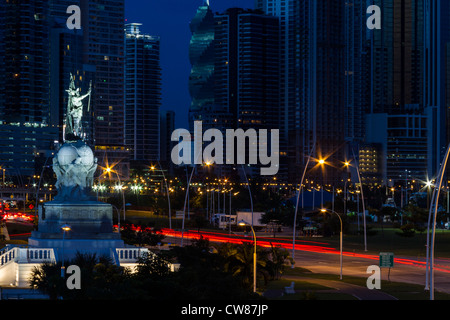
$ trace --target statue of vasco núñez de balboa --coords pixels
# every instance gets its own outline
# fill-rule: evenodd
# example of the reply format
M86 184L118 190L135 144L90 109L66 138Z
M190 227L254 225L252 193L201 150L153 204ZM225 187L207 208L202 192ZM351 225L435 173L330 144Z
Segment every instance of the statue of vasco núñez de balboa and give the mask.
M90 87L88 93L82 96L79 89L75 87L75 81L71 73L71 81L69 89L65 91L68 93L68 103L65 124L66 127L65 132L66 137L70 137L73 135L77 137L81 137L83 135L81 122L84 114L84 109L83 100L89 97L88 111L89 113L91 95L92 91L91 86Z
M58 190L58 194L54 201L93 201L94 199L89 193L94 181L94 174L97 169L97 161L91 148L83 140L83 133L82 120L84 113L84 108L83 101L91 95L92 89L85 95L81 95L79 89L75 87L74 79L71 74L71 82L70 87L67 91L69 97L66 116L64 137L65 143L59 150L53 160L53 169L57 177L57 181L56 186Z

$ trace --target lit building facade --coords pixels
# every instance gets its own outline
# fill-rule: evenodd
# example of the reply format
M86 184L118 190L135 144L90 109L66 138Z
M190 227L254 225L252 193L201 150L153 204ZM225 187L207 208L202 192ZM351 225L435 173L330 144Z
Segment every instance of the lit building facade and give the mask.
M112 0L107 2L99 0L81 0L81 4L83 35L83 62L95 67L95 79L93 79L92 107L94 119L94 144L100 167L115 164L115 169L124 181L129 175L129 162L128 149L125 145L125 136L124 123L125 117L124 104L124 33L125 9L124 0Z
M152 161L156 161L160 160L160 117L161 97L162 75L160 63L160 38L140 33L140 24L127 24L125 31L125 137L126 145L130 151L130 160L139 163L144 163L148 165Z

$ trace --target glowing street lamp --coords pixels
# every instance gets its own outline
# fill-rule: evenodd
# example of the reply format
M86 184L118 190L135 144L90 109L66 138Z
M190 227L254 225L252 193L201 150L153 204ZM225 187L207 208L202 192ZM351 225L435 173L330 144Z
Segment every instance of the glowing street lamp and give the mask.
M250 226L253 234L254 242L253 264L253 292L256 293L256 278L257 258L257 254L256 252L257 248L257 244L256 235L254 229L252 225L243 220L242 220L238 222L238 225L242 227L246 226Z
M66 231L67 232L71 231L71 226L70 226L67 224L66 224L61 227L61 228L63 232L62 250L62 262L61 273L61 277L64 278L65 274L64 256L64 243Z

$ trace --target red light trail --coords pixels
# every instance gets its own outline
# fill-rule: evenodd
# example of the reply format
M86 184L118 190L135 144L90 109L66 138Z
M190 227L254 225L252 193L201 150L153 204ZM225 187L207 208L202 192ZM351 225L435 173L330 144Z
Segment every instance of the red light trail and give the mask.
M212 242L223 243L232 243L236 244L249 243L253 243L253 239L251 237L247 239L243 236L231 235L225 235L220 233L206 232L199 232L187 230L184 233L183 237L187 239L198 240L202 237ZM327 243L312 241L296 241L295 249L299 251L319 253L340 255L340 251L337 249L325 246ZM266 248L277 247L292 250L293 246L292 243L282 242L280 241L287 241L287 239L279 238L275 239L266 237L258 237L257 242L258 246ZM412 266L422 268L426 268L426 263L427 262L403 258L395 258L395 263L399 264ZM375 261L379 261L379 255L364 254L351 252L343 252L343 256L366 259ZM163 229L157 232L167 237L181 238L181 231L177 231L169 229ZM450 273L450 266L442 265L435 265L435 270L443 272Z

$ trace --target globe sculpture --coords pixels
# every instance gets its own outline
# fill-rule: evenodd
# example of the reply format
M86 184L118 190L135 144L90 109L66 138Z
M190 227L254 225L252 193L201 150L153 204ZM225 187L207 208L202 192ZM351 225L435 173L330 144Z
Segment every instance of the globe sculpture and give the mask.
M53 169L57 177L57 181L56 186L58 190L58 194L55 198L55 201L59 202L70 201L91 201L96 200L89 194L94 180L94 174L97 169L97 160L94 156L92 149L80 140L81 141L67 143L62 146L53 160Z

